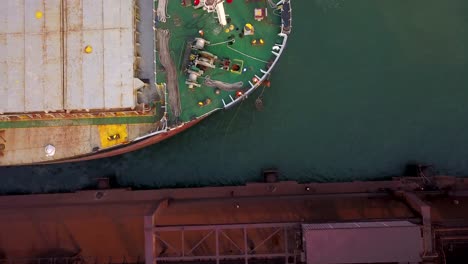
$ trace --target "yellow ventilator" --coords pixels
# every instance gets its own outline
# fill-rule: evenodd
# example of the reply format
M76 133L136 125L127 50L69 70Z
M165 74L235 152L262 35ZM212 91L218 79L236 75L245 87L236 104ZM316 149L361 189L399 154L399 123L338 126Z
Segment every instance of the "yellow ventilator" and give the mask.
M92 53L93 50L91 46L89 45L87 45L84 50L85 52L85 53L89 54Z
M41 19L43 17L43 13L40 11L36 11L35 15L36 19Z

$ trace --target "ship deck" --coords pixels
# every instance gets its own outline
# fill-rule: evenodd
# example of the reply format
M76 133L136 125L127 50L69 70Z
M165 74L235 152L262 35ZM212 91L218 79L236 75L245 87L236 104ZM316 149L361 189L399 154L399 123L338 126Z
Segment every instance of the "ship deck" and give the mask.
M0 48L0 73L7 81L0 84L0 125L0 166L34 164L69 160L110 150L153 136L166 133L172 135L185 129L215 111L234 105L265 82L280 56L287 38L282 27L285 12L270 0L229 0L217 2L224 7L227 23L221 27L216 13L192 6L199 0L168 1L119 0L118 5L108 6L106 1L75 0L64 3L54 0L43 0L38 4L30 6L8 0L5 9L0 10ZM188 69L200 73L193 88L186 84L190 78ZM194 39L202 36L206 44L201 48L193 49ZM210 65L196 66L195 61L208 59Z
M166 22L156 21L157 30L167 30L169 34L170 57L173 62L174 69L166 69L164 62L166 54L159 46L157 66L157 81L167 84L169 117L173 121L185 122L204 115L214 110L223 108L241 94L255 85L255 79L263 75L262 70L266 71L276 57L272 52L272 47L282 43L283 38L278 35L281 31L281 22L280 9L276 7L272 8L267 1L258 1L236 0L224 2L224 7L227 18L227 25L222 27L219 23L215 12L209 13L201 8L195 9L191 0L182 1L167 1ZM218 57L214 63L215 68L206 68L201 76L196 80L200 87L189 88L186 82L191 59L196 52L191 48L194 38L202 38L210 42L202 49ZM240 89L219 90L219 94L215 93L216 88L204 84L207 78L231 84L242 82ZM253 35L242 35L245 24L251 24L255 30ZM254 14L255 10L266 10L265 15L261 21L256 20ZM231 62L227 70L222 68L223 62ZM178 81L170 80L175 71ZM235 64L239 66L239 71L233 70ZM256 45L251 44L254 40L258 41ZM157 0L155 6L157 10L158 4ZM261 39L264 44L259 44Z
M125 144L149 134L165 126L160 120L164 113L160 107L165 103L157 97L158 92L154 84L154 37L152 12L153 2L138 0L119 0L109 6L109 1L74 0L70 1L42 0L27 4L20 1L8 0L0 12L0 165L20 165L66 159L81 156ZM46 156L45 146L54 146L55 153Z

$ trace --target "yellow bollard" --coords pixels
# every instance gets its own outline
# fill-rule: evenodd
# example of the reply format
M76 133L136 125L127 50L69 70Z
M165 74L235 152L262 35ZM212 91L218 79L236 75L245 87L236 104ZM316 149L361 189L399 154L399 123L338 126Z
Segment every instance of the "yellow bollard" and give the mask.
M40 11L36 11L35 15L36 19L41 19L43 17L43 13Z
M93 50L92 47L93 46L87 45L84 50L85 52L85 53L89 54L92 53Z

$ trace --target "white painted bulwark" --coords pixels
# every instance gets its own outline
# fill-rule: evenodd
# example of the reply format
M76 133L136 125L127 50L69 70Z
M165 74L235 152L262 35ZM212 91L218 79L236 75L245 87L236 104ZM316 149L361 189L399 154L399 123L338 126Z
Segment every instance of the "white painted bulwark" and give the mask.
M131 108L135 106L135 97L133 89L134 39L134 0L4 0L0 9L0 113L93 109ZM89 45L93 50L87 54L84 48Z

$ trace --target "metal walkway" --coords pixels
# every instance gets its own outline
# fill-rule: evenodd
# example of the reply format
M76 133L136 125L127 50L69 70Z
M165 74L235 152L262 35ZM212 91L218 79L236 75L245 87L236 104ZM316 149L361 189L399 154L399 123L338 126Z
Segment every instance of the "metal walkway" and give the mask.
M175 226L155 227L149 230L152 234L154 243L152 247L156 263L167 262L204 261L216 263L216 264L235 261L237 263L241 261L246 264L256 262L262 259L276 260L282 263L295 263L299 262L300 255L302 244L301 232L299 223L260 223L256 224L209 225L193 226Z

